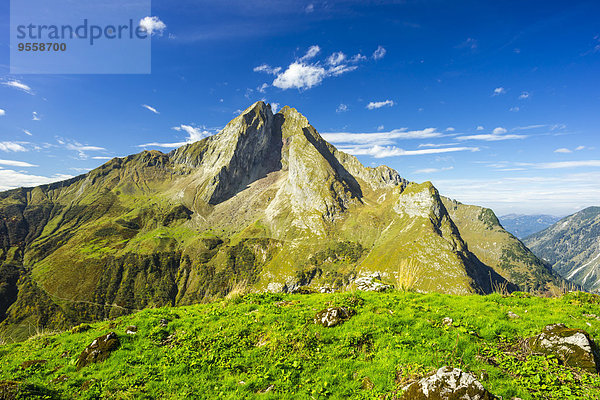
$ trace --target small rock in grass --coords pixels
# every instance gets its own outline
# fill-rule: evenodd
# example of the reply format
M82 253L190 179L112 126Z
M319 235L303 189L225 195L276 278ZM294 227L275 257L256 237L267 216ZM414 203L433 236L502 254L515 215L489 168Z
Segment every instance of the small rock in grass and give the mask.
M120 343L116 333L110 332L105 335L98 337L82 351L76 363L77 368L80 369L90 364L100 362L106 360L114 350L118 348Z
M163 318L159 321L159 325L162 327L167 327L169 322L168 320Z
M365 390L372 390L375 386L374 384L369 377L364 377L361 384L361 388Z
M580 329L572 329L567 327L563 324L552 324L546 326L543 330L541 334L528 338L526 342L532 352L557 356L564 364L568 366L581 368L595 374L598 370L598 362L600 359L600 355L595 344L591 339L588 333Z
M515 313L511 311L508 311L507 315L509 319L517 319L521 317Z
M403 388L404 393L401 399L406 400L421 400L432 399L455 400L490 400L494 398L473 375L457 368L443 367L436 372L426 377Z
M34 360L26 361L20 364L20 367L24 370L28 369L28 368L40 365L46 364L47 362L47 360L41 359L39 360Z
M50 383L53 384L58 384L66 382L68 380L68 376L66 375L62 375L58 377L51 380Z
M131 325L126 328L126 334L130 335L134 335L136 334L138 330L137 326L133 325Z
M316 314L314 319L314 323L323 325L325 327L333 327L342 323L347 320L351 317L351 312L347 308L343 307L329 307L321 311Z
M443 325L450 327L453 325L453 319L448 317L445 317L442 321Z

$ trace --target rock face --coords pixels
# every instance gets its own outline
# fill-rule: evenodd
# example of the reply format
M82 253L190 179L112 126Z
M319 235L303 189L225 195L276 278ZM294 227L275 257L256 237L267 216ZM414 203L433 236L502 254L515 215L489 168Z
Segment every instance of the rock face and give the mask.
M473 375L469 373L456 368L446 367L442 367L438 371L431 375L409 385L403 389L404 393L401 399L408 400L490 400L494 398Z
M379 273L375 273L367 276L363 276L358 278L354 281L357 289L364 291L372 291L381 292L392 288L392 285L388 285L381 282L381 277Z
M518 239L504 229L491 209L470 205L466 205L450 199L443 198L444 203L462 238L468 243L470 251L485 264L490 266L503 277L509 281L519 286L521 290L545 291L552 286L560 287L564 281L559 275L553 272L551 266L537 257Z
M338 325L349 319L351 316L351 312L347 308L343 307L330 307L321 311L316 314L314 319L314 323L322 325L325 327L333 327Z
M105 335L98 337L88 346L81 353L76 363L77 368L80 369L90 364L100 362L105 360L109 357L111 353L119 347L120 343L116 333L110 332Z
M547 261L555 271L565 278L589 291L600 291L600 207L590 207L564 218L548 228L525 238L524 243L539 257Z
M586 331L578 329L571 329L562 324L547 325L543 330L542 333L527 340L528 345L532 352L557 356L565 365L581 368L595 374L598 369L599 354L595 344L590 338Z
M370 168L326 142L308 120L293 108L285 107L275 114L267 104L257 102L227 124L220 133L164 154L156 150L114 159L84 175L61 183L0 192L0 333L23 339L28 335L27 325L63 330L83 322L121 316L148 307L189 304L226 295L235 288L257 291L288 291L305 286L337 291L346 289L357 277L380 276L376 282L386 286L404 280L413 281L415 290L461 294L490 292L498 285L513 291L516 287L506 280L517 281L531 267L541 287L552 277L539 272L537 263L519 264L518 274L505 274L504 264L488 254L501 252L500 247L479 247L485 235L469 235L468 224L457 223L443 198L429 182L418 184L406 181L396 171L384 166ZM518 256L529 254L523 246Z

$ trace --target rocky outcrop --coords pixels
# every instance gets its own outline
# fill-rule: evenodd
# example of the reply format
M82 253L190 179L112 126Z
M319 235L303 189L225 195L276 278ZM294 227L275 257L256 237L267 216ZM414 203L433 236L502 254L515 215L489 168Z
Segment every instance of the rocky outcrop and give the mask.
M540 334L526 340L531 352L556 356L565 365L580 368L592 373L598 373L599 352L595 344L590 337L588 333L583 330L569 328L562 324L554 324L546 326Z
M101 362L107 359L113 351L119 348L120 343L116 333L110 332L97 338L88 346L84 349L78 358L76 364L77 368L80 369L90 364Z
M325 327L333 327L338 325L346 321L352 316L352 312L348 309L344 307L330 307L317 313L314 318L314 323L322 325Z
M367 291L371 291L380 292L385 291L392 288L394 286L385 284L381 282L381 277L379 273L375 273L370 275L364 276L357 278L354 282L358 290Z
M434 373L422 379L403 388L404 392L401 399L406 400L491 400L494 398L473 375L458 368L443 367Z

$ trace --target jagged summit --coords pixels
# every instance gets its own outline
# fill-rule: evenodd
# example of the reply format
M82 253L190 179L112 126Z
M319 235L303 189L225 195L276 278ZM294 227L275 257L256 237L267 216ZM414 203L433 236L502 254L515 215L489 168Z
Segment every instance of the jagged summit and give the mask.
M366 168L353 156L340 151L326 141L301 113L287 106L274 114L267 104L258 101L232 120L218 134L168 152L150 151L112 160L85 175L61 183L0 193L0 321L0 329L22 337L27 323L48 327L63 327L86 320L106 318L150 306L186 304L213 299L240 287L252 291L291 291L306 284L317 290L342 290L374 279L385 285L409 285L417 290L453 293L488 293L495 287L540 289L556 279L520 242L502 229L490 210L449 202L429 183L410 183L389 167ZM496 235L494 242L481 239L492 232ZM525 261L514 258L516 248Z

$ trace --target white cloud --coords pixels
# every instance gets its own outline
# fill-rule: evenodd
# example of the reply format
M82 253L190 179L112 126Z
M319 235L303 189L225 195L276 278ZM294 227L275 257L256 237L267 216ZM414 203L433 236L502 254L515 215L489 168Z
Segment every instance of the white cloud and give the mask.
M256 90L261 93L265 93L266 92L266 88L270 87L269 86L267 83L263 83L261 86L257 87L257 89Z
M145 29L149 36L155 34L162 35L164 30L167 28L166 24L157 17L155 16L148 16L140 20L139 25L141 28Z
M600 167L600 160L582 160L578 161L574 161L554 162L534 164L532 165L534 168L545 169L554 169L571 168L594 167Z
M155 114L160 114L160 112L155 109L155 108L145 104L140 105Z
M503 94L507 93L506 92L505 88L501 87L498 87L494 89L493 95L496 96Z
M427 173L427 174L445 171L452 170L455 168L451 166L452 167L436 168L429 168L421 169L414 171L414 173L419 174L423 173Z
M94 156L92 157L91 158L91 159L98 160L110 160L115 157L105 156Z
M309 89L320 84L325 78L338 76L357 69L357 65L348 65L366 60L366 57L358 54L348 60L346 55L342 52L334 52L323 61L313 60L322 51L318 45L313 45L308 50L305 55L290 63L285 70L280 67L272 67L267 64L263 64L253 68L254 72L263 72L276 75L272 85L283 90L292 89Z
M579 146L574 150L579 151L586 149L586 147L584 146Z
M176 142L170 143L165 143L153 142L136 146L138 147L151 147L174 148L179 147L188 144L193 143L211 135L211 132L202 128L198 128L190 125L182 124L179 126L173 127L172 129L179 132L184 132L188 135L185 141Z
M311 3L306 6L305 11L306 13L310 13L314 12L314 4Z
M395 103L391 100L384 100L386 101L373 102L369 102L366 108L370 110L377 109L384 107L392 107L394 104Z
M261 64L263 65L258 66L253 69L254 72L262 72L270 74L276 75L280 72L282 68L278 67L274 68L266 64Z
M378 131L383 131L385 128L385 126L383 125L379 125L377 128Z
M9 80L1 83L3 84L3 85L21 90L29 94L33 94L31 87L24 83L20 81L16 80Z
M453 127L450 127L446 128L446 131L449 132L454 132L455 130L455 128Z
M492 208L499 215L513 212L528 214L543 212L558 215L566 215L592 205L597 205L600 197L600 172L590 171L583 173L560 174L555 170L550 176L526 176L494 178L488 177L477 179L432 179L435 186L445 195L467 204L475 204ZM579 194L575 197L573 193Z
M526 99L530 97L530 93L525 91L524 92L523 91L519 97L519 99Z
M554 151L556 153L572 153L572 151L566 148L559 148Z
M96 146L83 145L77 142L72 142L74 143L67 143L65 147L69 150L74 150L79 152L90 151L101 151L106 150L105 148Z
M327 63L330 65L335 66L340 64L346 60L346 55L342 52L336 52L332 54L327 58Z
M349 111L349 107L345 104L342 103L336 108L336 112L339 113L345 112Z
M57 142L62 146L68 150L74 151L78 153L79 159L85 160L89 158L86 152L105 151L106 149L102 147L97 146L85 145L75 141L67 139L57 138Z
M440 154L454 152L470 151L472 152L479 151L479 147L462 147L442 148L438 148L415 150L406 150L393 146L387 146L385 147L377 145L370 147L358 146L342 147L338 148L342 151L355 155L368 155L376 158L380 158L402 156L427 155L434 154Z
M373 59L376 60L382 59L385 55L387 51L386 50L384 47L380 46L379 45L372 55Z
M334 67L333 67L328 70L327 73L328 76L338 76L344 73L353 71L357 69L358 68L357 66L339 65Z
M515 106L516 107L512 107L508 110L512 112L517 112L521 109L519 107Z
M500 141L507 140L524 139L528 137L525 135L518 135L512 134L508 135L488 134L482 134L478 135L473 135L459 136L455 139L460 140L470 140L493 141Z
M305 61L314 58L321 50L319 46L318 45L314 45L310 47L307 52L304 56L300 58L300 61Z
M386 132L360 133L339 132L323 133L322 137L330 143L348 143L366 145L388 145L393 144L396 139L423 139L434 138L442 136L442 133L437 132L435 128L427 128L422 130L416 130L410 131L406 129L397 129Z
M16 167L37 167L37 165L35 165L25 162L20 161L8 160L0 159L0 165L4 165Z
M439 147L457 146L457 143L441 143L437 144L431 143L423 143L418 145L419 148L428 147L434 148Z
M35 121L40 121L41 119L41 118L38 114L38 113L34 111L32 114L32 120Z
M507 136L507 129L502 127L498 127L493 130L492 134L486 134L468 135L458 136L456 139L461 141L468 140L495 141L512 140L520 139L524 139L529 137L525 135L509 134Z
M277 113L277 112L279 108L280 104L278 103L271 102L270 105L273 113Z
M20 187L32 187L68 179L73 178L73 175L57 174L49 177L33 175L19 171L16 171L8 169L0 169L0 190L8 190Z
M25 134L29 136L33 136L33 135L29 130L23 129L22 130Z
M0 109L0 116L4 116L6 113L4 109Z
M288 66L285 72L277 76L273 83L273 86L283 89L289 89L293 88L302 89L309 89L321 83L323 79L327 76L327 71L322 67L315 65L309 65L298 62L294 62Z
M476 130L479 131L483 131L485 128L482 126L477 126Z
M210 136L210 132L189 125L182 124L178 127L172 128L177 131L185 131L188 135L187 141L191 143L191 142L195 142L200 140L208 136Z
M350 62L355 63L356 63L367 60L367 57L359 53L355 55L350 59Z
M17 142L3 141L4 142L0 142L0 151L1 151L10 152L8 151L16 152L20 152L27 151L27 150L21 143Z

